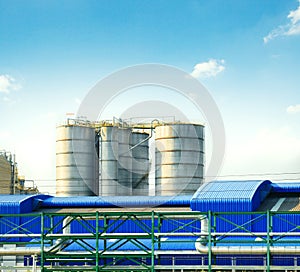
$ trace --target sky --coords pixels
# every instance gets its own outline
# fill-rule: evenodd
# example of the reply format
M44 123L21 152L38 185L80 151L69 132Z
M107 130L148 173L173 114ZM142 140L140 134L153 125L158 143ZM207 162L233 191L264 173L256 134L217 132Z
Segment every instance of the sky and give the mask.
M241 179L256 178L270 178L274 180L300 180L300 2L296 0L260 0L138 1L54 0L50 1L28 0L0 0L0 150L5 149L16 154L20 174L25 175L27 179L34 179L42 192L54 193L55 189L55 127L64 121L67 113L75 113L87 93L99 80L122 68L145 63L159 63L174 66L190 74L201 82L210 93L217 104L223 118L226 134L226 152L220 179L237 178ZM121 107L130 107L135 97L137 101L145 99L171 100L176 104L185 103L169 90L135 91L124 97L117 97L105 114L107 118L118 115ZM191 107L187 106L186 113L196 120Z

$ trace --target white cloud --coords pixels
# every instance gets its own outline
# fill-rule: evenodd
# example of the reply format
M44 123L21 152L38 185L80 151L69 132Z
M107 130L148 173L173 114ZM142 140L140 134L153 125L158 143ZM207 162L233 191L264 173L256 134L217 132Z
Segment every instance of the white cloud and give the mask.
M300 112L300 104L296 104L298 105L292 105L288 107L287 106L287 110L286 108L287 113L293 114L298 113Z
M16 83L14 78L9 75L0 75L0 92L7 93L7 94L14 90L17 90L21 88L21 85L20 85Z
M217 75L219 73L225 70L225 66L224 65L225 61L223 59L219 60L214 59L210 59L208 62L204 62L196 64L194 67L194 69L191 74L193 77L198 78L203 77L201 78L213 77Z
M280 36L284 36L299 35L300 33L300 0L299 1L299 5L297 9L295 10L290 11L289 15L286 17L290 20L288 24L278 26L278 27L271 31L268 35L263 38L264 43L268 43L271 40L275 38Z

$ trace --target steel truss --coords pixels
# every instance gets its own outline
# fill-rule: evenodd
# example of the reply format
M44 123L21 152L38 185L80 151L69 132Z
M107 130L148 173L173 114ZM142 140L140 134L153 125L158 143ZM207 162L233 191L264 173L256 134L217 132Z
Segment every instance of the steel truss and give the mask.
M13 215L9 214L0 215L0 256L18 255L31 260L15 267L1 265L0 270L15 269L19 271L28 269L28 266L37 266L36 271L172 271L178 270L183 271L251 270L252 271L291 270L295 271L300 263L300 212L245 212L241 213L211 212L102 212L89 213L42 213ZM16 245L15 249L5 250L3 245Z

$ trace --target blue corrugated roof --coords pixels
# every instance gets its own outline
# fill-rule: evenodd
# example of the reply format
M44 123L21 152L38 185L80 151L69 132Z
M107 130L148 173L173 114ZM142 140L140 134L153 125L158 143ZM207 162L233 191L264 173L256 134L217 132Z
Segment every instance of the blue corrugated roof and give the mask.
M47 195L0 195L0 213L21 213L32 212L39 206L47 208L56 207L141 207L153 207L157 206L170 207L190 206L192 210L203 211L255 211L270 192L289 193L300 193L300 183L292 182L284 182L272 183L267 180L241 180L239 181L213 181L209 183L204 183L193 196L135 196L89 197L82 196L76 197L55 197Z
M187 196L115 196L107 197L89 196L67 197L51 197L43 201L42 207L52 208L50 207L147 207L162 206L166 207L179 206L190 206L191 195Z
M210 198L219 199L237 199L244 198L248 199L252 197L260 185L266 181L256 180L230 181L220 181L216 180L218 181L213 181L208 183L204 183L197 191L193 196L193 199L197 198L206 199L212 199Z
M208 183L204 183L197 191L193 196L191 202L191 206L193 210L204 211L212 210L213 211L252 211L257 209L262 201L264 200L271 190L271 182L267 180L251 180L229 181L220 181L216 180Z
M49 197L48 195L0 195L0 214L5 214L12 213L10 214L29 213L31 212L39 205L40 201L41 201Z
M7 205L17 203L19 203L27 199L32 197L34 195L0 195L0 203L2 204L6 203Z

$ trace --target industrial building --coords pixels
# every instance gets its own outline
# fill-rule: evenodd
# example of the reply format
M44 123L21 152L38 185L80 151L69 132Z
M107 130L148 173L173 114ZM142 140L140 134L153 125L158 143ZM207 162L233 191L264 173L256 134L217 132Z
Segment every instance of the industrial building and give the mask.
M30 180L30 186L25 186L25 181L26 181L24 176L18 176L18 166L15 159L15 155L10 152L4 151L6 150L1 150L0 153L0 195L13 194L34 194L38 193L38 190L34 183L34 181Z
M13 181L15 177L14 170L14 165L12 155L4 151L3 150L0 154L0 192L3 194L13 194L14 190L14 183Z
M300 227L299 198L300 188L299 183L273 183L267 180L252 180L248 181L215 181L201 185L194 195L168 196L102 196L56 197L45 195L21 196L0 196L0 241L1 269L20 271L77 271L244 271L293 271L298 270L300 263Z
M183 123L179 122L165 123L156 120L146 123L130 123L119 120L94 122L75 120L69 120L66 124L58 126L56 146L56 196L37 194L28 196L20 195L0 195L0 271L297 271L300 266L300 183L276 183L269 180L213 181L204 183L204 126L200 124ZM155 178L155 195L150 195L149 168L154 164ZM155 158L149 157L150 141L154 142Z

